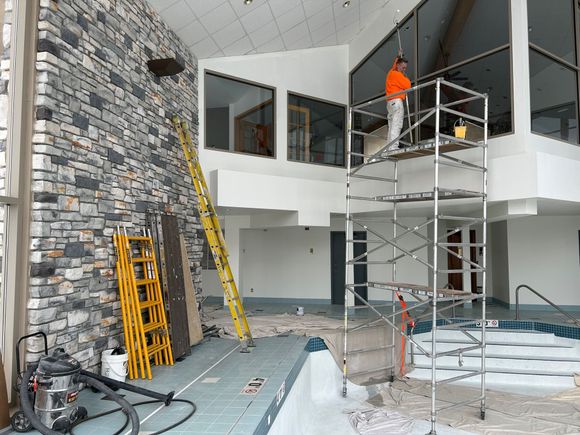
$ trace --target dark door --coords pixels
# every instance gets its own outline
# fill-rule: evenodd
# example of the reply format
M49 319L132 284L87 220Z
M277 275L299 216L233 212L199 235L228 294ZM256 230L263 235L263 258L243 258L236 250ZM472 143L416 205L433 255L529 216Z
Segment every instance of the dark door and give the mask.
M473 272L471 274L471 293L477 293L477 273ZM478 263L477 258L477 246L470 246L470 258L473 263ZM476 242L476 230L470 230L470 244L474 245ZM472 270L476 266L471 265Z
M346 247L345 232L332 232L331 233L331 304L344 305L345 277ZM354 280L355 284L367 283L367 264L358 264L354 266ZM363 254L367 249L367 243L354 243L354 257ZM357 287L356 292L366 300L368 297L368 290L366 286L364 287ZM354 240L366 240L366 232L354 232ZM362 305L361 301L355 298L355 305ZM366 256L359 260L366 261Z
M452 285L454 289L459 290L463 290L463 280L462 273L448 273L448 283ZM462 260L453 255L449 253L448 256L448 269L462 269ZM461 243L462 241L461 233L460 232L448 235L447 242L450 243ZM460 248L456 246L453 246L448 248L455 253L459 253Z

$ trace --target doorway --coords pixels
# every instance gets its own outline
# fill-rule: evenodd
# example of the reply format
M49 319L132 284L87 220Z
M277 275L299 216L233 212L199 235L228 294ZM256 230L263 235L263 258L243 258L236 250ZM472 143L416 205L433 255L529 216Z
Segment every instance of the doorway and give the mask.
M345 280L346 244L345 232L331 231L331 304L344 305ZM361 284L367 282L367 264L358 264L354 266L354 284ZM367 246L366 242L354 243L354 257L362 254L366 252ZM366 300L368 297L368 287L356 287L356 293ZM365 241L367 236L365 231L354 231L354 240ZM355 298L355 305L363 305L361 301ZM360 260L366 261L366 256Z
M477 249L474 245L476 242L476 230L471 229L469 233L469 242L471 246L469 248L469 255L468 259L477 264ZM455 290L463 290L463 273L448 273L448 283L452 285ZM464 263L462 260L451 254L448 254L448 269L464 269L468 263ZM458 233L450 234L447 238L447 242L450 243L458 244L462 243L462 237L461 232L456 232ZM473 271L470 275L471 293L477 293L477 273ZM459 255L465 256L464 249L458 246L452 246L448 248ZM477 266L471 265L470 268L473 269Z

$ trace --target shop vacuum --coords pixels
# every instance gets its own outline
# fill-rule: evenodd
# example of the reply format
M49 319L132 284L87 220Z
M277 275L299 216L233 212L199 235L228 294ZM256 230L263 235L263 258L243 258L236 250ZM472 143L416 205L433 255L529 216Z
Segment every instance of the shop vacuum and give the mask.
M126 424L115 433L120 433L131 422L131 435L138 435L140 424L135 406L154 403L164 403L167 407L173 402L187 402L193 409L184 419L156 433L161 433L180 425L195 413L195 404L187 400L173 399L174 392L163 394L118 381L83 370L79 362L60 348L53 351L52 355L48 355L47 337L42 331L19 338L16 348L16 359L18 374L18 388L20 397L21 409L14 414L11 419L12 428L18 432L26 432L35 429L46 435L60 435L64 432L72 432L74 427L83 422L119 411L126 415ZM100 414L89 417L86 409L76 403L82 383L103 393L109 398L117 403L120 407ZM20 359L19 346L22 341L31 337L42 337L44 341L44 355L37 364L29 366L24 372L20 372ZM112 389L122 389L155 399L131 404Z

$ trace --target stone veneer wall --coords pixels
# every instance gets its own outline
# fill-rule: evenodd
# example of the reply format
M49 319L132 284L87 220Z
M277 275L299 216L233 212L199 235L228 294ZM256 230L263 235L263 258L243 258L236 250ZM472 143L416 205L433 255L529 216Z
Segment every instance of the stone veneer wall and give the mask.
M143 227L147 209L152 207L177 214L186 237L195 280L199 281L202 233L195 211L195 194L179 143L170 122L171 115L176 112L189 122L193 137L197 138L197 60L144 0L40 0L39 35L36 63L37 74L36 117L33 142L33 149L30 294L28 305L29 331L43 330L48 334L50 347L63 347L86 366L94 366L100 361L100 351L115 345L122 337L122 320L118 298L112 233L117 225ZM147 69L147 59L174 57L186 65L185 71L177 76L157 78ZM39 346L31 344L28 351L39 352Z

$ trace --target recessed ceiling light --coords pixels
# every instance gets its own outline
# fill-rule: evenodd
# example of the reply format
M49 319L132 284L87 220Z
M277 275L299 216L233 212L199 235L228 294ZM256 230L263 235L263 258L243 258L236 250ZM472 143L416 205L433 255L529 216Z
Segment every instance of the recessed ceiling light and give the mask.
M352 1L348 0L343 3L343 8L346 8L350 6L351 2Z
M250 5L251 4L253 0L244 0L244 4L246 5Z

